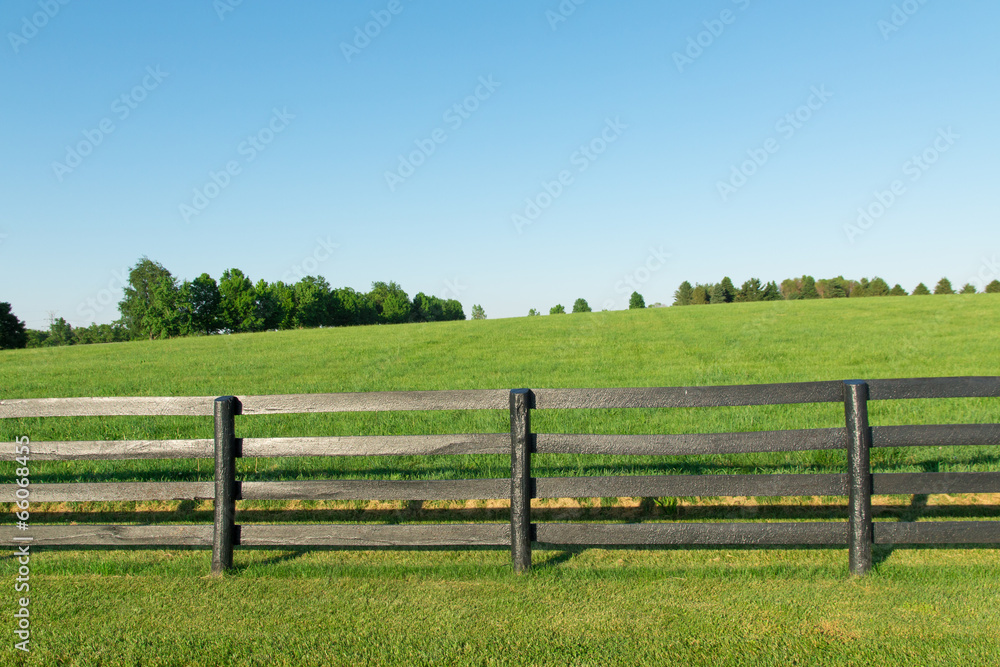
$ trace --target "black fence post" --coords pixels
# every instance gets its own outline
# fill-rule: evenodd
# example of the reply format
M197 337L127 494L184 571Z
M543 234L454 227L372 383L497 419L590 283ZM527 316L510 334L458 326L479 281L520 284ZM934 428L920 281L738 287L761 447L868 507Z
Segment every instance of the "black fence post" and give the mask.
M844 392L846 425L848 436L848 479L849 525L848 543L849 553L849 569L852 574L863 575L871 570L873 536L871 503L872 483L870 463L871 432L869 427L867 403L869 396L869 389L866 382L858 380L845 381Z
M215 438L215 483L213 548L211 570L211 575L220 575L233 566L233 549L235 541L235 494L236 490L235 469L236 448L235 427L235 416L241 412L241 402L235 396L224 396L216 399L214 403Z
M513 567L517 573L529 570L531 566L531 526L530 507L531 495L530 458L532 437L530 423L530 411L533 406L533 393L528 389L516 389L510 391L511 459L511 552Z

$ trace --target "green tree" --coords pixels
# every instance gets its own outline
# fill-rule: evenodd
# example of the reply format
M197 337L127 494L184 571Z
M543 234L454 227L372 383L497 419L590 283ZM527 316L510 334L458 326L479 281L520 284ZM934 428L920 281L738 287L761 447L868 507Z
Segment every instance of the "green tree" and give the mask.
M412 302L411 316L410 321L415 322L432 322L444 320L444 301L437 297L425 295L421 292L415 295Z
M565 308L560 303L550 308L549 315L560 314L565 314Z
M953 294L955 293L951 283L948 279L943 277L937 284L934 290L934 295L949 294Z
M528 315L529 317L534 316L538 316L541 314L536 309L532 308L529 311Z
M105 324L99 324L93 323L87 327L73 329L73 336L77 344L86 344L109 343L120 342L128 340L128 333L119 323Z
M709 304L722 304L727 303L725 290L721 284L714 284L709 291Z
M986 285L984 292L987 293L1000 293L1000 280L995 279Z
M799 299L816 299L820 298L819 294L816 287L816 280L811 276L806 275L802 277L802 285Z
M279 330L285 314L283 308L280 294L276 286L268 283L264 279L260 279L254 286L254 312L259 322L260 330Z
M682 306L691 305L692 299L693 288L690 282L686 281L683 281L675 292L673 306Z
M841 275L834 278L815 281L815 290L820 298L846 298L850 292L850 287L847 281Z
M296 310L295 322L297 327L306 328L315 328L331 324L333 320L331 310L330 287L324 277L304 276L294 287Z
M179 290L176 279L169 275L163 275L150 285L148 292L150 301L145 315L146 324L150 338L169 338L180 334L183 321L182 315L178 307Z
M821 298L817 289L815 280L812 276L804 275L799 278L791 278L783 280L781 284L781 292L784 299L788 300L811 299Z
M912 293L913 296L920 295L931 295L930 290L921 281L914 289Z
M642 295L635 291L630 295L629 305L629 309L643 309L646 307L644 299Z
M723 278L719 285L724 295L725 301L726 303L730 303L734 301L738 291L735 287L731 279L728 276Z
M96 323L93 323L87 327L78 327L73 329L73 337L75 345L85 345L106 342L100 339L100 331Z
M866 296L876 297L889 296L891 291L885 280L877 276L876 275L868 285L866 291Z
M578 298L574 303L572 312L575 313L591 312L591 309L588 304L586 300L582 298Z
M895 284L889 293L889 296L907 296L908 294L904 288L902 288L900 284Z
M332 290L332 296L340 306L336 310L335 326L350 326L375 324L379 321L376 306L368 294L356 291L348 286Z
M348 310L348 305L344 300L340 291L327 285L326 295L327 309L327 315L325 320L323 326L341 326L352 317Z
M466 318L463 308L460 302L454 299L449 299L445 301L444 308L444 316L446 321L464 321Z
M369 293L369 299L374 303L378 317L379 323L402 323L409 320L412 308L408 295L396 282L372 282L372 289Z
M18 319L12 310L11 304L7 302L0 302L0 349L19 349L27 347L28 339L24 322Z
M161 278L173 279L169 271L160 264L143 256L130 271L128 283L123 290L123 298L118 305L122 321L131 339L146 338L152 339L162 332L162 303L153 304L154 291ZM159 298L167 296L161 284Z
M485 312L481 305L475 304L472 308L472 320L485 320L486 316Z
M270 297L276 305L277 310L276 321L274 328L282 330L287 330L295 328L295 320L297 312L297 305L295 299L295 291L293 285L289 285L280 280L267 286L270 293Z
M444 312L445 301L437 296L430 295L426 297L427 304L424 309L426 315L427 321L431 321L436 322L441 321L445 321L445 310Z
M763 300L765 290L761 282L758 278L752 277L741 285L734 298L735 302L754 302Z
M203 273L192 281L185 281L181 286L178 297L179 308L186 316L189 321L190 333L203 333L207 335L217 332L219 324L221 296L216 281L207 273Z
M411 312L409 322L421 322L434 321L430 311L432 304L430 298L422 292L418 292L413 298L411 302Z
M976 294L977 292L975 286L970 283L966 283L962 288L960 292L962 294Z
M692 305L704 305L709 303L711 296L710 292L713 286L711 285L704 285L699 283L695 285L692 291L690 303Z
M49 336L46 342L46 346L66 346L75 344L74 332L72 327L64 318L60 317L53 320L50 324Z
M35 348L45 347L47 346L50 335L49 331L44 331L32 329L27 329L26 332L27 338L26 347L30 349Z
M761 300L764 301L775 301L782 300L781 292L776 282L774 281L769 281L766 285Z
M240 333L258 331L263 329L263 322L257 313L256 294L253 283L242 271L236 268L228 269L223 273L218 285L220 296L220 321L223 328L231 333Z
M419 293L413 298L413 308L411 317L411 321L420 322L448 321L454 319L459 319L449 314L448 307L448 302L438 297L431 295L430 296ZM464 319L464 313L463 313L460 319ZM458 304L460 310L460 304Z

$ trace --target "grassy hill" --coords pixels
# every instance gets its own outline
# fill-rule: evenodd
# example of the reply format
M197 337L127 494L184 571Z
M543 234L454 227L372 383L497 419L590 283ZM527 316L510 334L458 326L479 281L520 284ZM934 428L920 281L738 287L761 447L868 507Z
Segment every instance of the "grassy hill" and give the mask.
M1000 373L996 331L1000 320L1000 296L984 294L922 297L753 303L456 322L289 331L142 342L0 352L0 380L4 397L111 395L189 395L438 389L537 387L662 386L797 381L859 377L939 376Z
M532 573L514 576L505 551L237 551L235 572L219 580L205 579L210 557L204 550L37 551L31 561L33 653L24 660L9 646L0 649L0 664L91 665L577 664L581 665L992 664L1000 641L1000 549L877 549L876 572L861 581L849 579L845 549L734 549L539 551ZM0 397L241 394L432 389L699 385L866 378L1000 374L1000 295L947 296L742 304L430 324L316 330L0 352ZM844 412L835 405L683 410L540 411L532 420L536 432L697 432L841 426ZM842 451L706 457L534 457L534 475L705 472L843 471ZM450 412L244 417L237 424L241 436L506 431L505 411ZM240 460L243 479L503 476L509 456ZM844 498L823 498L809 506L793 499L738 505L696 501L636 507L606 498L596 506L541 508L541 521L567 510L595 520L844 520ZM92 418L0 421L0 438L29 434L34 440L211 437L210 418ZM211 465L195 461L32 463L32 481L211 480ZM32 522L211 521L211 502L33 505ZM241 504L236 521L438 521L444 510L383 506L365 509L345 503ZM872 405L872 423L1000 422L1000 399L880 402ZM872 455L876 470L998 470L1000 453L990 447L878 449ZM970 506L960 497L878 498L875 512L882 521L931 517L1000 519L998 504ZM505 512L470 506L459 519L504 520ZM12 583L19 563L7 554L0 569ZM13 613L14 592L0 598L0 613Z
M5 398L60 396L206 395L398 390L705 385L870 378L1000 374L1000 297L992 294L870 299L756 303L609 312L495 320L307 330L0 352L0 384ZM842 426L844 413L836 404L681 410L546 411L535 414L533 425L537 432L701 432ZM243 437L428 433L505 432L509 428L506 411L373 413L241 417L237 433ZM211 418L84 418L79 419L0 421L0 438L29 432L34 439L118 439L211 437ZM997 400L965 399L949 401L897 401L872 404L873 424L910 423L988 422L996 420ZM202 479L207 471L192 461L44 464L43 470L77 477L118 471L127 479ZM367 467L391 467L392 461L290 459L270 464L268 478L306 478L369 475ZM805 453L796 455L736 455L713 460L736 470L764 465L790 471L822 464L840 466L836 453ZM480 457L471 466L452 457L423 457L406 463L414 475L429 473L434 477L490 476L503 457ZM579 474L600 474L603 469L626 466L633 472L653 471L664 459L589 457L573 461ZM894 452L879 450L874 462L920 468L923 452L909 449L905 462ZM549 463L562 470L554 459L538 457L539 472ZM981 452L965 452L964 459L973 461Z

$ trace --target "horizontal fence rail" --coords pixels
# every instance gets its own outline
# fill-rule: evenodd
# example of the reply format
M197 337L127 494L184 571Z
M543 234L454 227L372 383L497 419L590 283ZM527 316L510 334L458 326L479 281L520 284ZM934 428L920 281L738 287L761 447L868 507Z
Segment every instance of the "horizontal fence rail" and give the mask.
M152 526L114 525L80 525L58 526L44 525L46 526L32 526L29 533L18 532L17 537L30 536L32 547L100 547L113 548L150 546L163 547L212 547L214 530L212 525ZM13 530L5 526L3 538L10 543L15 534Z
M833 496L846 494L845 476L840 474L780 474L748 475L742 474L720 475L686 475L591 477L564 477L535 479L533 498L623 497L764 496Z
M507 407L507 390L444 390L436 391L381 392L357 393L281 395L240 397L243 414L273 414L298 413L376 411L503 409Z
M214 442L210 439L197 439L177 440L87 441L31 441L31 458L37 460L112 460L210 458L214 455ZM18 455L12 450L0 452L0 460L14 461Z
M369 456L503 454L509 453L509 435L505 433L486 433L480 434L389 436L361 436L294 438L246 438L240 440L241 456L248 457L329 456Z
M468 390L208 397L107 397L0 399L0 418L155 416L215 416L215 438L181 440L31 441L31 459L51 461L214 458L215 482L31 483L31 502L214 501L214 525L109 525L31 526L29 535L36 546L114 548L181 546L212 549L212 573L231 569L234 547L399 548L509 548L515 571L530 569L532 546L737 545L822 545L848 547L850 571L862 575L870 569L873 544L1000 544L1000 521L872 521L871 495L920 495L946 493L1000 493L1000 472L870 473L869 452L872 447L1000 446L1000 424L869 426L867 406L870 401L887 400L1000 397L1000 377L956 377L663 388ZM587 523L532 523L531 500L549 498L634 497L707 497L847 496L849 513L845 521L603 524ZM846 411L844 427L723 433L633 435L536 433L531 430L531 411L555 409L700 408L842 402ZM311 524L279 525L236 525L236 502L243 500L509 500L510 523L390 525ZM538 454L673 456L809 451L847 450L848 468L844 473L798 474L682 474L555 477L532 477L531 456ZM241 457L472 455L511 454L510 476L498 479L238 481L235 462ZM510 413L511 432L474 434L249 438L236 438L237 416L272 414L401 411L504 410ZM23 497L18 484L0 484L0 502L13 503ZM4 525L0 534L7 541L26 534ZM0 460L14 461L16 453L0 452Z
M842 428L823 429L697 434L630 435L576 434L536 434L536 445L533 451L540 454L619 454L642 455L693 455L841 449L846 447L846 430Z
M0 400L0 418L49 417L137 416L211 416L214 397L84 397L80 398L48 398Z
M661 456L754 453L846 449L846 428L826 428L821 429L695 434L608 435L600 434L534 434L533 454L604 454ZM380 456L509 454L510 436L505 432L443 435L353 436L258 438L239 438L236 444L242 457ZM213 439L169 440L75 441L33 441L31 445L32 458L36 460L118 460L212 458L215 453ZM872 447L953 446L1000 446L1000 423L872 427ZM0 461L13 461L17 455L11 450L0 452Z
M892 379L873 380L867 381L870 393L869 400L886 400L948 398L983 398L1000 396L1000 377L956 377L934 378Z
M78 483L30 484L30 498L32 502L61 502L162 501L214 499L214 482L116 482L114 483ZM0 502L15 502L18 486L14 484L2 484L0 488Z
M711 524L701 523L599 525L565 524L539 524L537 528L537 540L540 544L594 546L670 545L845 545L847 541L847 525L842 522L811 522L807 523L766 523L762 524L728 523Z

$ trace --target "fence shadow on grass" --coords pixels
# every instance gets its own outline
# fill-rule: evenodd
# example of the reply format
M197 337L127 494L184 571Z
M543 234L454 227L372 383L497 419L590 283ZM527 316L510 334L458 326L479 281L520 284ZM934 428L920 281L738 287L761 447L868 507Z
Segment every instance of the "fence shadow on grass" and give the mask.
M309 549L281 549L280 552L254 562L250 562L239 564L234 564L232 570L235 573L240 573L253 568L265 566L272 566L290 562L300 559Z
M532 567L539 570L553 569L572 560L587 549L584 547L568 548L564 547L559 547L548 552L553 554L541 560L535 562Z
M588 506L556 507L534 506L531 513L540 523L582 519L597 522L641 523L646 522L752 520L822 520L843 521L847 511L846 503L801 504L773 503L750 505L687 504L670 502L675 499L644 498L635 506ZM237 509L237 520L244 524L274 523L353 523L360 522L380 524L427 523L509 522L509 508L429 508L416 501L409 501L405 507L394 509L323 508L283 509ZM174 512L138 511L45 511L38 509L32 512L33 524L104 524L122 521L137 524L207 523L213 519L212 509L197 509L197 503L191 501L188 508ZM914 496L910 504L874 504L872 508L874 517L906 522L922 518L985 519L1000 519L1000 504L948 505L927 505L927 496Z
M628 461L621 457L612 458L608 455L586 455L593 460L582 463L563 463L554 458L562 455L537 455L533 461L533 473L537 476L567 477L641 475L690 475L776 473L842 473L843 465L815 461L807 458L816 452L804 451L800 462L776 461L733 462L678 460L656 461ZM154 460L146 460L142 468L125 472L119 468L86 473L86 478L75 475L71 478L62 472L32 471L32 481L36 483L95 482L213 482L212 470L180 471L157 467ZM243 473L240 477L243 481L264 482L292 479L303 480L399 479L400 469L387 466L366 467L363 471L349 466L337 465L338 459L331 459L329 466L301 470L290 460L285 470L272 470L267 473ZM410 477L414 479L459 479L478 478L464 463L453 466L440 466L432 470L414 469ZM948 464L965 468L995 470L1000 468L1000 453L992 455L979 453L963 456L959 453L952 453ZM873 466L873 472L907 472L919 467L924 472L938 472L940 460L914 462L885 462ZM759 453L732 455L743 457L768 455ZM784 456L780 453L773 453L775 457Z
M928 505L929 494L913 494L909 506L899 507L896 513L899 522L911 522L926 516L940 516L940 514L933 511L934 507ZM896 548L896 545L873 545L873 567L877 568L890 557ZM936 473L940 471L940 461L924 461L920 465L924 473ZM987 518L988 515L977 514L977 518Z

